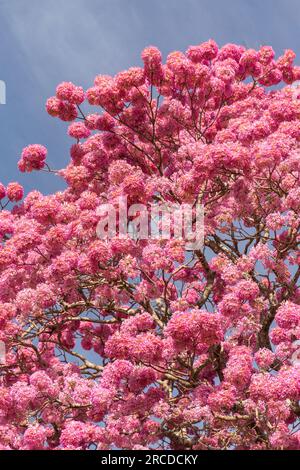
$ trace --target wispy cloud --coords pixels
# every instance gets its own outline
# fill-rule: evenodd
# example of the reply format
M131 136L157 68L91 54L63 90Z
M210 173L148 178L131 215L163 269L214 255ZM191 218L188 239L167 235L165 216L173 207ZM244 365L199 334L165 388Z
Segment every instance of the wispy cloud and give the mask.
M254 47L266 42L286 42L286 38L290 37L290 30L300 10L299 0L267 0L263 2L255 0L182 0L96 0L48 0L44 2L37 0L22 1L10 0L1 4L2 16L13 35L39 85L43 87L57 79L73 79L88 84L96 73L115 72L121 68L139 60L139 52L146 44L155 42L166 51L174 48L185 48L192 42L199 42L213 36L221 42L235 41L242 42Z
M128 19L133 29L138 29L139 24L133 24L138 21L133 8L126 8L127 21L124 21L124 2L122 7L118 2L108 1L91 1L71 0L41 2L37 0L27 1L11 1L2 5L2 11L5 22L12 33L18 46L22 51L27 64L38 81L39 85L47 84L55 79L60 75L62 79L76 79L85 83L90 80L93 74L116 69L130 53L128 48L132 31L128 25Z

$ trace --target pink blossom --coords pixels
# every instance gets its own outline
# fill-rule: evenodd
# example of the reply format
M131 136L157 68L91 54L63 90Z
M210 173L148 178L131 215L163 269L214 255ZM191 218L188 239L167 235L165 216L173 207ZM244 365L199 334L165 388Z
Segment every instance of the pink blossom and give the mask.
M44 146L37 144L33 144L35 145L30 145L23 149L18 165L21 172L30 172L33 170L39 170L45 167L45 161L47 154L47 150Z
M50 433L49 432L50 430L45 428L45 427L37 425L29 425L24 434L23 440L23 444L22 448L26 450L35 450L44 449L45 440L46 440Z
M68 133L70 137L73 137L77 139L85 138L89 137L90 133L90 131L83 123L79 122L75 122L70 125L68 129Z
M299 305L295 304L291 302L284 302L280 307L277 312L276 317L276 321L279 327L289 329L287 328L291 328L300 324L300 312Z
M0 184L0 199L1 199L5 198L6 194L6 190L5 186L1 183Z
M14 182L11 182L7 187L7 196L11 202L16 202L20 201L23 197L24 193L23 187L18 183Z
M79 87L76 87L73 83L69 82L64 82L59 85L58 86L56 90L56 95L58 99L68 101L71 103L76 104L81 104L84 100L84 93L83 88Z
M207 60L211 60L215 58L218 52L218 47L214 40L209 40L208 42L200 44L199 46L192 46L188 49L187 54L188 58L192 60L194 62L200 62L204 60L207 61Z
M170 320L166 329L166 334L171 337L180 345L184 346L184 345L196 347L198 343L203 343L209 346L221 341L223 335L221 325L221 319L219 315L215 313L210 313L196 309L189 312L185 312L175 313Z
M260 349L255 355L255 360L259 367L263 368L267 368L271 366L275 359L275 354L271 351L269 349L263 348L264 349Z

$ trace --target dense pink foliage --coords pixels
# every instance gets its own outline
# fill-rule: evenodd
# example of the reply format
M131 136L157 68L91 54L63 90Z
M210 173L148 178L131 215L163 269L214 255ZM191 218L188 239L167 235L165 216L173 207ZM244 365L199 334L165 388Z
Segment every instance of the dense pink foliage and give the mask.
M142 52L144 68L134 67L113 77L99 75L88 91L67 82L58 85L55 96L46 101L48 114L72 122L66 132L77 141L71 147L69 165L57 173L67 184L66 190L45 196L34 190L9 211L5 201L20 201L24 192L18 184L0 185L1 212L0 291L0 340L6 344L6 362L0 366L0 449L9 449L231 449L300 449L300 359L294 360L300 338L299 237L300 214L300 103L291 84L300 79L300 68L293 65L295 54L288 49L278 60L270 46L254 51L230 43L219 49L214 41L188 48L188 52L172 52L163 64L160 50L151 46ZM199 201L205 205L205 247L187 255L181 240L135 241L125 237L104 241L96 237L97 206L126 194L130 203L150 204L154 200L187 203ZM46 149L39 144L24 148L19 165L21 172L46 169ZM85 99L93 110L87 116L79 106Z

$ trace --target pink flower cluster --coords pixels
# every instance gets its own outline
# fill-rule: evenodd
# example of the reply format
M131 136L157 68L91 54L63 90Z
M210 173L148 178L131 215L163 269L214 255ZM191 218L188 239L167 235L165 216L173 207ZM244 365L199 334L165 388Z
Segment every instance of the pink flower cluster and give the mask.
M34 144L27 147L22 150L21 158L18 163L18 166L21 172L30 172L33 170L41 170L45 165L45 161L47 154L47 149L43 146L38 144Z
M256 50L233 44L220 47L213 40L168 54L165 62L156 46L147 47L142 54L143 67L132 67L113 76L98 75L88 90L63 81L46 104L48 114L69 123L67 133L77 141L70 147L70 163L56 173L65 180L66 189L47 195L32 190L20 204L7 204L23 200L23 189L18 183L0 184L0 340L5 347L4 364L0 364L0 450L12 450L171 449L182 450L232 449L239 450L300 449L299 420L300 379L299 372L300 310L299 254L300 226L300 136L298 91L292 84L300 78L293 51L287 50L279 59L268 45ZM97 207L115 206L118 228L120 197L138 210L159 204L204 204L204 247L187 252L184 239L145 239L128 235L99 238L96 230L104 220ZM36 144L24 148L18 167L23 173L35 170L51 171L46 162L47 148ZM127 220L135 221L131 212Z
M10 202L18 202L22 199L24 194L24 190L22 186L19 183L15 182L10 182L6 188L5 187L1 182L0 185L0 200L4 199L6 197L8 198Z

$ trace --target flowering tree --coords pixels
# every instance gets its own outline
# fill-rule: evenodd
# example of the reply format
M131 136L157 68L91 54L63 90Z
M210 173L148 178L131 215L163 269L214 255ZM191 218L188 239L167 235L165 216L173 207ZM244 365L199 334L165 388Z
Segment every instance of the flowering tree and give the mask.
M71 161L65 169L55 172L66 181L67 190L46 196L34 190L23 199L23 188L15 182L0 188L1 205L0 230L2 241L0 255L0 339L7 349L0 368L0 449L254 449L300 449L299 417L300 371L297 350L300 338L299 240L300 210L300 104L294 82L300 79L300 68L293 65L295 55L290 49L276 61L271 46L256 51L232 44L219 48L213 40L187 50L170 54L163 65L160 50L150 46L142 52L143 68L134 67L113 77L100 75L87 92L71 83L61 83L46 105L49 115L71 122L67 133L77 141L70 149ZM204 246L186 254L184 239L134 239L128 235L99 239L95 230L101 218L96 209L102 204L114 203L124 195L130 204L150 204L156 201L184 204L202 203L205 209ZM25 147L18 165L21 172L52 171L46 160L47 149L39 144ZM86 99L99 113L87 114L81 105Z

